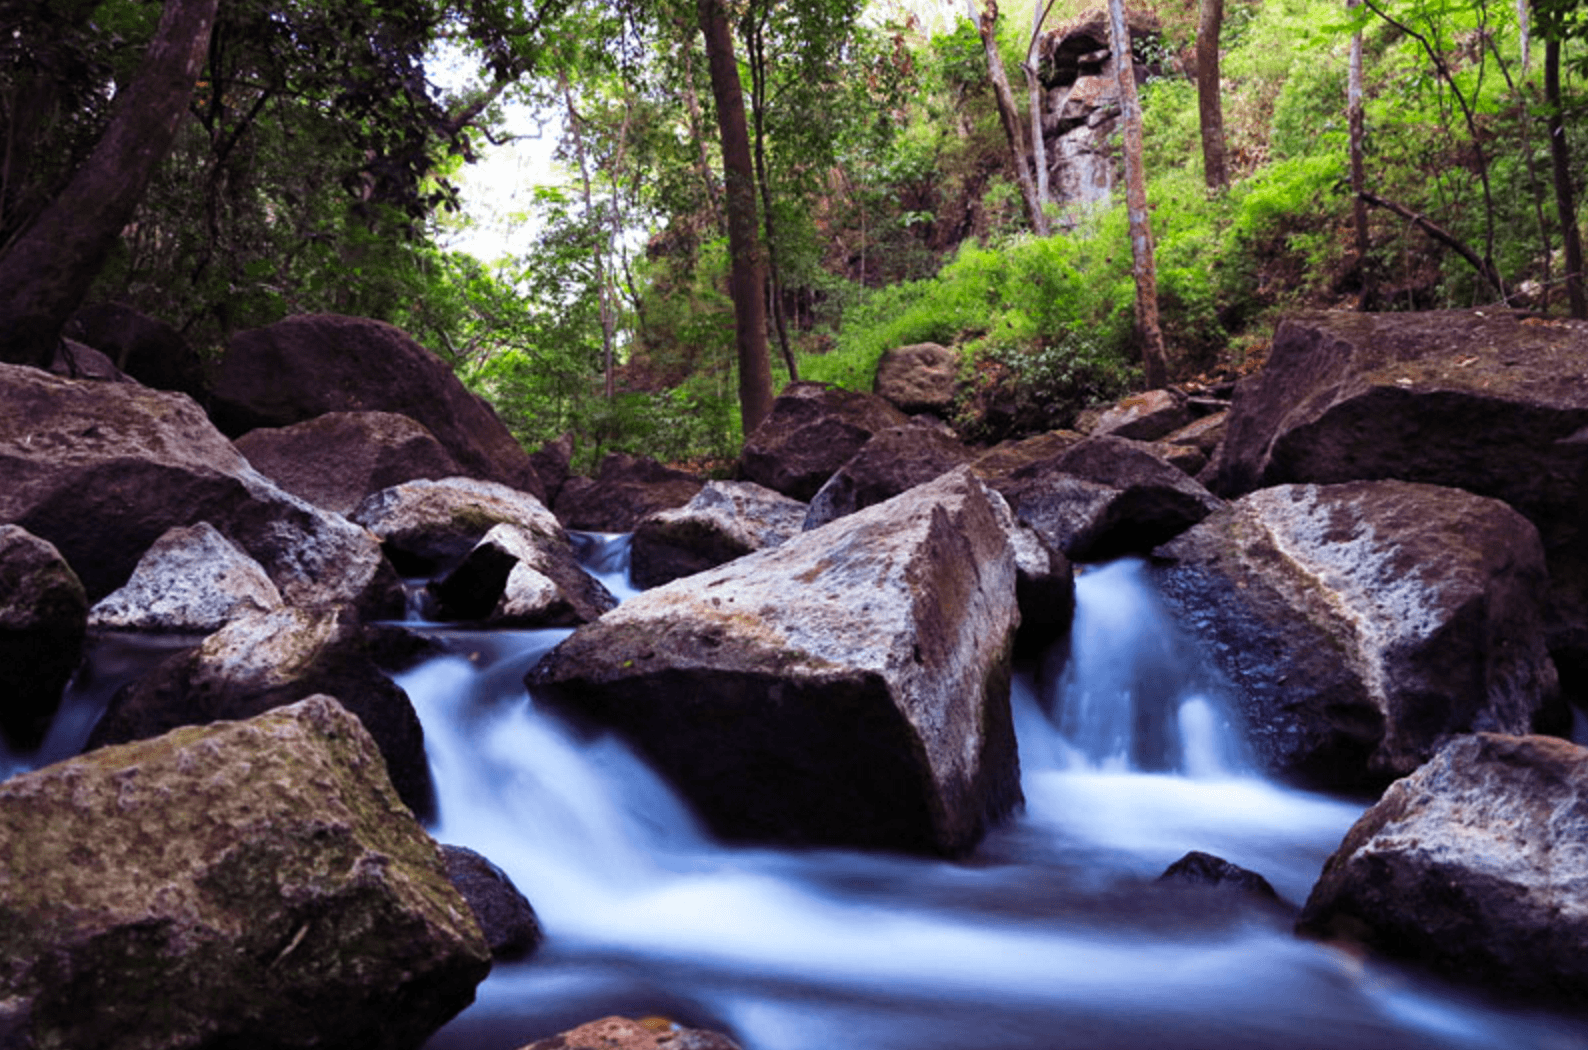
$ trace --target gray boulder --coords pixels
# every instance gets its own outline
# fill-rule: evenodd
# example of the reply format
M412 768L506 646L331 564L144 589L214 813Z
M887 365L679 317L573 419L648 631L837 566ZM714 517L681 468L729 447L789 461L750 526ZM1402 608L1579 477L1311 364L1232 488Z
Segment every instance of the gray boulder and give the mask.
M455 568L427 588L435 601L435 614L444 619L477 620L505 626L530 627L573 626L592 621L618 603L605 587L579 566L567 537L552 535L522 525L505 523L494 526Z
M411 1050L468 1003L490 966L489 950L467 905L449 883L437 847L393 793L379 752L359 722L328 697L319 696L246 722L183 729L158 739L98 751L0 783L0 915L0 1027L7 1048L92 1047L107 1050L354 1046L382 1050Z
M1394 783L1351 829L1311 892L1297 926L1301 933L1367 946L1489 991L1579 1009L1588 1006L1588 749L1551 737L1478 734L1455 739L1411 775Z
M456 845L442 845L440 849L449 880L463 897L476 917L494 958L503 961L522 959L532 953L542 942L543 936L537 917L530 903L502 870L476 851Z
M1157 551L1154 578L1186 627L1197 636L1241 697L1250 737L1264 763L1273 771L1325 788L1375 788L1416 768L1452 735L1485 730L1525 734L1556 697L1556 675L1544 645L1542 602L1547 578L1536 530L1502 502L1451 489L1388 481L1331 486L1281 486L1245 496Z
M808 506L752 482L710 481L683 507L655 512L641 519L634 528L631 551L631 578L637 587L650 588L712 568L755 551L779 545L802 531Z
M205 521L195 525L170 529L143 554L126 585L97 602L89 612L89 623L96 629L208 634L247 612L269 612L284 607L281 595L261 566Z
M563 642L532 671L527 681L537 698L581 720L616 730L681 790L716 833L728 839L852 846L954 855L968 851L1021 798L1009 703L1010 651L1018 621L1014 556L984 486L964 469L782 544L631 599Z
M567 534L553 514L534 495L499 484L460 476L436 480L415 480L374 493L362 501L350 517L375 535L400 569L409 574L427 574L443 566L453 565L472 549L498 524L511 524L552 542L568 543Z
M61 701L62 694L81 658L89 603L81 583L54 546L15 525L0 525L0 698L0 732L11 746L27 752L39 746Z
M879 397L814 383L791 383L774 402L769 416L746 440L740 462L740 476L800 501L809 502L822 485L879 431L908 424L908 417Z

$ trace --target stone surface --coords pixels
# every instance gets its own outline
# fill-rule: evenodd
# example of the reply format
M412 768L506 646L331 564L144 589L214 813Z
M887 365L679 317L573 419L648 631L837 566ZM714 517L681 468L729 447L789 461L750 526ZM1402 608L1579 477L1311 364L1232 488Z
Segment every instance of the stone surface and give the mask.
M504 626L531 627L572 626L593 621L616 604L616 599L578 564L572 545L564 535L546 533L523 525L505 523L494 526L451 572L427 588L435 600L435 614L445 619L480 620Z
M37 747L42 741L68 683L81 658L89 602L80 581L53 545L12 524L0 525L0 733L12 747L26 752Z
M936 343L921 343L891 349L883 353L878 362L873 389L874 393L905 413L932 413L945 416L952 407L959 385L960 356L956 351Z
M813 383L791 383L775 401L767 418L746 440L740 462L740 476L798 500L808 502L833 473L843 466L873 435L887 428L908 424L908 417L878 397Z
M423 425L403 415L386 412L331 412L290 426L254 429L236 439L235 446L254 467L286 491L325 509L348 516L366 496L410 480L447 478L465 473L451 455Z
M0 1025L6 1047L130 1050L231 1047L363 1047L372 1050L411 1050L466 1004L489 968L489 952L470 910L448 881L436 846L393 793L378 752L359 722L328 697L316 697L246 722L182 729L161 738L95 752L0 783Z
M1194 447L1211 458L1223 441L1228 428L1229 410L1223 410L1201 417L1162 437L1161 441L1166 444Z
M1103 412L1090 433L1094 436L1112 435L1117 437L1143 441L1155 441L1191 423L1193 416L1185 396L1177 391L1166 389L1157 389L1127 397Z
M208 521L262 565L286 601L301 606L352 604L373 615L398 615L402 607L400 583L372 537L340 516L330 514L280 490L251 467L188 397L127 383L97 383L60 379L34 369L0 365L0 500L0 520L14 522L55 545L80 578L91 602L125 584L142 553L170 528Z
M491 529L503 523L516 525L549 540L568 542L561 524L539 500L525 492L492 482L456 477L437 480L416 480L370 495L355 509L351 519L371 531L401 570L412 575L425 574L456 563L480 542Z
M1424 766L1393 785L1353 827L1327 863L1304 908L1298 928L1309 935L1358 942L1492 992L1580 1009L1588 1005L1588 749L1552 737L1479 734L1455 739Z
M234 437L260 427L284 427L331 412L381 411L402 414L423 424L447 450L466 474L543 495L540 481L526 453L484 400L468 391L447 366L399 329L379 321L332 315L300 315L234 336L215 370L209 411L221 430Z
M587 1023L569 1031L525 1045L519 1050L740 1050L739 1044L722 1034L706 1030L684 1028L664 1018L650 1017L638 1020L617 1016L611 1016Z
M670 779L718 834L729 839L869 847L956 855L966 851L1021 798L1008 698L1010 650L1018 620L1014 558L984 486L964 469L775 547L630 599L553 650L528 677L537 699L584 721L614 729Z
M1196 635L1240 695L1249 737L1268 769L1320 787L1377 788L1426 761L1451 735L1482 730L1524 733L1556 694L1555 673L1544 646L1542 606L1546 577L1537 533L1525 519L1502 503L1453 489L1389 481L1330 486L1281 486L1249 494L1157 551L1154 578L1186 628Z
M888 499L971 461L973 453L952 436L927 427L907 425L880 430L849 460L834 472L811 499L804 525L806 529L816 528L840 517Z
M649 458L622 453L613 453L602 459L596 478L570 477L561 486L554 508L559 519L570 529L600 532L630 532L646 514L684 505L700 491L704 483L701 479L686 472L667 467Z
M505 961L521 959L533 952L544 938L532 906L504 872L482 855L468 848L444 844L440 848L448 879L469 905L485 937L493 958Z
M205 634L217 630L236 617L251 612L267 612L283 607L281 595L261 566L207 522L171 529L144 553L127 584L95 604L89 613L89 623L97 629Z
M321 692L334 695L361 720L379 746L399 796L416 814L428 818L434 810L434 793L424 749L423 731L406 693L376 667L359 625L339 611L283 609L238 617L194 649L171 656L148 675L117 692L86 742L90 748L156 736L179 726L250 717Z
M1157 881L1212 887L1230 887L1257 898L1277 902L1278 895L1266 878L1257 873L1241 867L1219 857L1199 851L1191 851L1168 867Z
M167 323L148 317L125 305L107 302L85 306L74 314L65 333L104 354L118 371L151 388L185 393L203 405L208 393L203 360L179 331Z
M779 545L802 531L809 506L752 482L710 481L683 507L656 512L641 519L634 528L631 552L631 578L636 587L650 588L720 565L754 551Z

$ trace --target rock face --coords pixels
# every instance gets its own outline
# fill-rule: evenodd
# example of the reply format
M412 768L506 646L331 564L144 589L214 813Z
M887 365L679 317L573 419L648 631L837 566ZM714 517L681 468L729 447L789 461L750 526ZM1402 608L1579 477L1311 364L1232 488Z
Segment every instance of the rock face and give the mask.
M985 489L966 469L796 539L631 599L555 648L528 677L537 697L579 718L615 729L677 785L715 831L727 839L794 842L961 854L1021 798L1008 698L1010 649L1017 624L1014 559Z
M197 525L169 530L146 551L126 585L101 600L90 610L89 623L97 629L209 634L244 613L273 611L283 607L282 597L261 566L205 521Z
M170 528L208 521L261 564L287 602L303 606L350 603L377 615L394 615L402 609L400 584L372 537L343 518L320 510L278 489L248 465L189 398L128 383L92 383L55 378L33 369L0 365L0 496L0 520L16 523L55 545L80 578L91 602L125 584L142 553Z
M423 425L407 417L390 412L331 412L287 427L254 429L236 439L235 446L254 467L288 492L325 509L347 516L369 494L415 479L440 479L465 473L449 453Z
M376 320L328 315L292 316L271 326L240 333L233 338L215 371L210 408L217 425L233 438L260 427L284 427L332 412L381 411L402 414L424 425L447 450L465 473L543 495L538 477L527 454L483 400L466 390L450 369L402 331Z
M1381 952L1419 962L1449 977L1506 994L1582 1009L1588 998L1588 749L1551 737L1479 734L1454 740L1414 774L1396 782L1356 824L1327 863L1303 910L1297 929L1314 936L1364 941Z
M40 744L57 709L65 687L78 664L85 635L88 601L81 583L53 545L14 525L0 525L0 699L0 733L13 748L30 751Z
M683 1028L663 1018L649 1018L638 1020L617 1016L611 1016L587 1023L569 1031L524 1046L519 1050L740 1050L739 1044L726 1036L709 1030Z
M391 790L379 753L360 723L323 695L246 722L184 729L154 740L98 751L0 783L0 1026L7 1048L93 1047L111 1050L237 1046L268 1048L343 1046L410 1050L470 1001L491 964L488 950L469 908L448 882L437 848Z
M554 508L559 519L570 529L601 532L629 532L647 514L684 505L698 493L703 485L702 480L688 473L670 468L648 458L622 453L613 453L603 458L596 478L569 477L561 485Z
M1557 693L1555 675L1543 642L1542 599L1546 578L1538 536L1527 521L1504 504L1456 490L1397 481L1330 486L1281 486L1248 495L1158 550L1154 576L1162 591L1243 698L1248 732L1260 757L1271 770L1321 787L1374 788L1417 767L1453 734L1485 730L1524 734Z
M935 343L924 343L899 347L884 352L878 362L873 392L906 414L931 413L945 415L951 407L958 391L960 358L956 351Z
M400 798L421 817L429 817L434 809L433 791L420 723L405 693L374 665L359 628L338 611L285 609L240 617L210 636L198 648L171 656L143 679L117 692L86 743L90 748L156 736L179 726L250 717L318 693L333 693L363 723L378 744Z
M532 953L542 941L543 935L533 908L505 873L477 852L460 846L444 845L440 847L448 878L469 905L484 934L493 958L505 961L520 959Z
M1503 500L1529 518L1540 532L1550 569L1550 641L1569 693L1588 703L1588 479L1588 325L1561 320L1547 322L1471 310L1416 314L1321 313L1293 317L1279 325L1265 370L1238 387L1223 452L1211 469L1210 487L1226 496L1285 482L1326 483L1391 478L1455 487Z
M911 425L902 427L891 427L876 434L849 460L830 476L811 500L804 528L816 528L838 518L893 497L915 486L932 480L973 459L970 451L955 439L932 428Z
M906 425L909 418L881 398L815 383L791 383L775 401L767 419L746 440L740 463L741 477L808 503L828 478L848 461L873 435L887 428Z
M779 545L802 531L808 506L751 482L711 481L685 506L653 513L640 520L634 528L631 552L631 577L636 587L651 588L711 568L758 550Z

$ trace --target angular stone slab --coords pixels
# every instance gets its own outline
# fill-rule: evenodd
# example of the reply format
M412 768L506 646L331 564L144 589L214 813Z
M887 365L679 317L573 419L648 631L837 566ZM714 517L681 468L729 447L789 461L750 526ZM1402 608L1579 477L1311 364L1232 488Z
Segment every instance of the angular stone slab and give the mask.
M259 564L236 547L208 522L169 530L141 558L127 584L95 604L89 612L89 622L95 629L205 634L219 629L231 620L248 612L270 612L283 607L282 596Z

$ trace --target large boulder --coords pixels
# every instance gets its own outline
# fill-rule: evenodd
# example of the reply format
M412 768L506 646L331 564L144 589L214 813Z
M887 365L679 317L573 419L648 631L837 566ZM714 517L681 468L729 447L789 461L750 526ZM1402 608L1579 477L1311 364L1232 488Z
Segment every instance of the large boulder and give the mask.
M962 855L1021 798L1009 702L1010 651L1018 621L1014 558L984 486L964 469L782 544L630 599L553 650L527 678L537 698L586 722L615 729L677 786L718 835L734 840L778 841Z
M39 746L61 701L62 694L81 657L89 604L81 582L53 545L14 525L0 525L0 699L0 733L13 748L27 751Z
M692 474L666 466L646 457L614 452L602 460L595 478L569 476L560 487L554 509L558 518L570 529L599 532L630 532L646 514L684 505L700 491L705 482Z
M7 1048L92 1047L102 1050L351 1047L410 1050L473 999L474 988L490 968L490 953L468 906L449 883L437 847L394 794L379 753L359 722L328 697L318 696L249 721L182 729L155 740L101 750L0 783L0 1028Z
M631 579L636 587L650 588L715 567L758 550L779 545L802 531L809 506L752 482L710 481L685 506L653 513L640 520L634 528L631 549Z
M972 453L952 436L930 427L908 425L879 431L830 477L811 499L804 527L810 529L888 499L971 461Z
M875 394L906 413L931 413L945 417L952 407L959 388L960 355L954 350L935 343L922 343L894 348L884 352L878 361L873 390Z
M290 426L254 429L236 439L235 446L253 466L285 490L320 507L344 515L350 514L366 496L410 480L447 478L465 473L454 458L424 426L409 417L389 412L331 412Z
M544 495L528 456L484 400L469 392L446 365L398 328L373 320L332 315L303 315L234 335L215 370L209 409L218 426L233 438L260 427L284 427L331 412L378 411L402 414L426 426L467 474Z
M58 378L30 368L0 364L0 505L0 521L11 521L54 544L79 576L91 602L124 585L143 553L168 529L208 521L262 565L286 601L301 606L352 604L371 614L390 615L402 610L401 586L374 538L339 515L330 514L280 490L252 468L188 397L127 383L96 383Z
M1550 568L1550 639L1569 694L1588 705L1588 479L1588 324L1521 318L1504 311L1448 311L1419 314L1316 313L1292 317L1278 326L1265 369L1237 388L1225 445L1209 473L1211 489L1227 496L1286 482L1326 483L1391 478L1460 488L1506 501L1532 521L1540 533Z
M68 324L66 334L105 355L118 371L151 388L184 393L202 404L207 400L207 381L203 359L182 334L169 324L146 316L123 304L107 302L85 306L75 313Z
M502 626L530 627L574 626L592 621L618 603L603 584L579 567L568 539L517 524L505 523L494 526L452 571L426 588L434 600L434 613L442 619L484 621Z
M1588 749L1554 737L1480 734L1454 739L1427 764L1395 784L1359 819L1327 863L1304 908L1297 928L1308 935L1360 943L1493 992L1582 1010L1588 1002Z
M89 622L95 629L207 634L244 614L277 610L284 606L279 592L261 566L205 521L195 525L170 529L144 553L127 584L95 604L89 612Z
M1527 733L1556 696L1556 677L1543 640L1542 598L1547 577L1536 529L1505 504L1454 489L1387 481L1330 486L1281 486L1245 496L1156 552L1155 582L1240 695L1249 736L1268 769L1316 786L1347 789L1376 788L1416 768L1453 735L1477 731Z
M739 464L741 477L807 503L834 472L844 465L873 435L888 428L908 424L908 417L879 397L813 383L790 384L774 402L770 414L746 441Z
M195 648L172 655L143 678L118 691L87 739L89 748L154 737L179 726L250 717L321 692L335 695L361 720L379 746L399 796L415 813L428 818L434 810L434 796L421 726L406 693L377 668L371 656L371 645L357 623L340 611L285 609L240 616Z
M568 536L552 513L536 497L501 484L462 477L435 480L419 479L376 492L360 502L351 519L372 532L401 569L414 574L427 573L458 562L496 526L510 523L553 543L568 545Z

